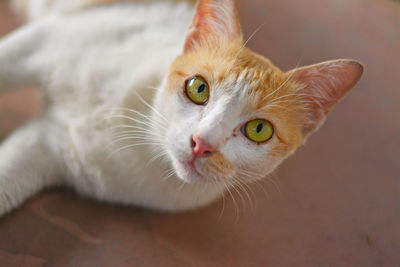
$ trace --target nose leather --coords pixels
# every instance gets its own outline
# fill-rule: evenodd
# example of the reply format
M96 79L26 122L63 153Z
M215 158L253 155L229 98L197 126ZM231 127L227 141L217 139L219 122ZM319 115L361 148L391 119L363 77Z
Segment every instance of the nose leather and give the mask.
M193 153L195 157L202 157L204 154L209 153L214 151L214 148L199 137L198 136L194 136L193 138L192 136L192 143Z

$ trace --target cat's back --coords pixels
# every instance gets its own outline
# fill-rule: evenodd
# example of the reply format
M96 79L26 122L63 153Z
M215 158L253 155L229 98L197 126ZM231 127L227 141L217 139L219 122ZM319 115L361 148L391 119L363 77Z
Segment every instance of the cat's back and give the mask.
M48 71L46 84L49 95L53 103L73 103L82 102L75 108L101 103L106 99L124 96L124 92L131 90L138 86L154 86L159 79L165 74L167 67L176 55L181 51L186 30L190 22L193 11L193 6L185 2L121 2L108 5L97 6L69 14L53 16L49 16L46 20L52 20L44 38L41 54L37 58L42 58Z

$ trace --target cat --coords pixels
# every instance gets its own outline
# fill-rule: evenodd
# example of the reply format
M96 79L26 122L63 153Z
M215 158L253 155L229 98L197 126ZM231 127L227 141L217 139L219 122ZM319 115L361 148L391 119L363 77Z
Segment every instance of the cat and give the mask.
M11 134L0 146L0 215L4 215L44 188L57 185L71 186L81 194L97 199L115 203L130 204L160 211L174 212L190 210L204 206L219 198L231 187L265 178L286 158L305 142L307 138L321 126L330 110L359 80L363 71L363 65L354 60L345 59L333 60L284 72L262 56L246 48L238 18L238 8L234 0L199 0L195 6L189 1L105 1L84 0L66 1L27 0L14 0L14 7L26 15L29 23L0 40L0 92L29 85L41 87L46 107L42 114Z

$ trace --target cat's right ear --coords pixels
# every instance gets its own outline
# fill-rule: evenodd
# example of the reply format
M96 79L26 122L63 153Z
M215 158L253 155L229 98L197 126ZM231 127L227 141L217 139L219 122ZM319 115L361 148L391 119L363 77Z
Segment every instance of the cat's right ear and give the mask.
M360 78L363 72L363 65L355 60L343 59L333 60L313 65L295 69L293 73L293 79L300 85L300 91L297 92L305 96L308 103L308 121L303 126L303 134L308 135L318 129L324 121L327 115L336 103L348 92L353 88Z
M196 9L194 17L187 34L184 49L185 54L205 45L218 45L219 42L224 41L242 40L242 35L238 12L237 5L235 0L199 0Z

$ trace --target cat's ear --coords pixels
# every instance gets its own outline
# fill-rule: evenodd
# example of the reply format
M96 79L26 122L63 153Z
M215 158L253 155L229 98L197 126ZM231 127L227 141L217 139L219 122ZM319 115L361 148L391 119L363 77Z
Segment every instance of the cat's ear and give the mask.
M360 78L363 72L363 65L356 61L352 60L340 59L342 60L333 60L305 67L295 69L293 75L294 80L301 85L300 93L304 94L310 104L308 112L308 119L303 128L303 133L307 135L318 129L324 121L326 116L335 104L349 91L353 88Z
M184 50L185 53L189 52L203 45L212 43L217 46L219 41L230 41L238 39L242 41L242 35L240 23L239 21L237 5L235 0L199 0L197 6L193 20L188 30L185 43Z

